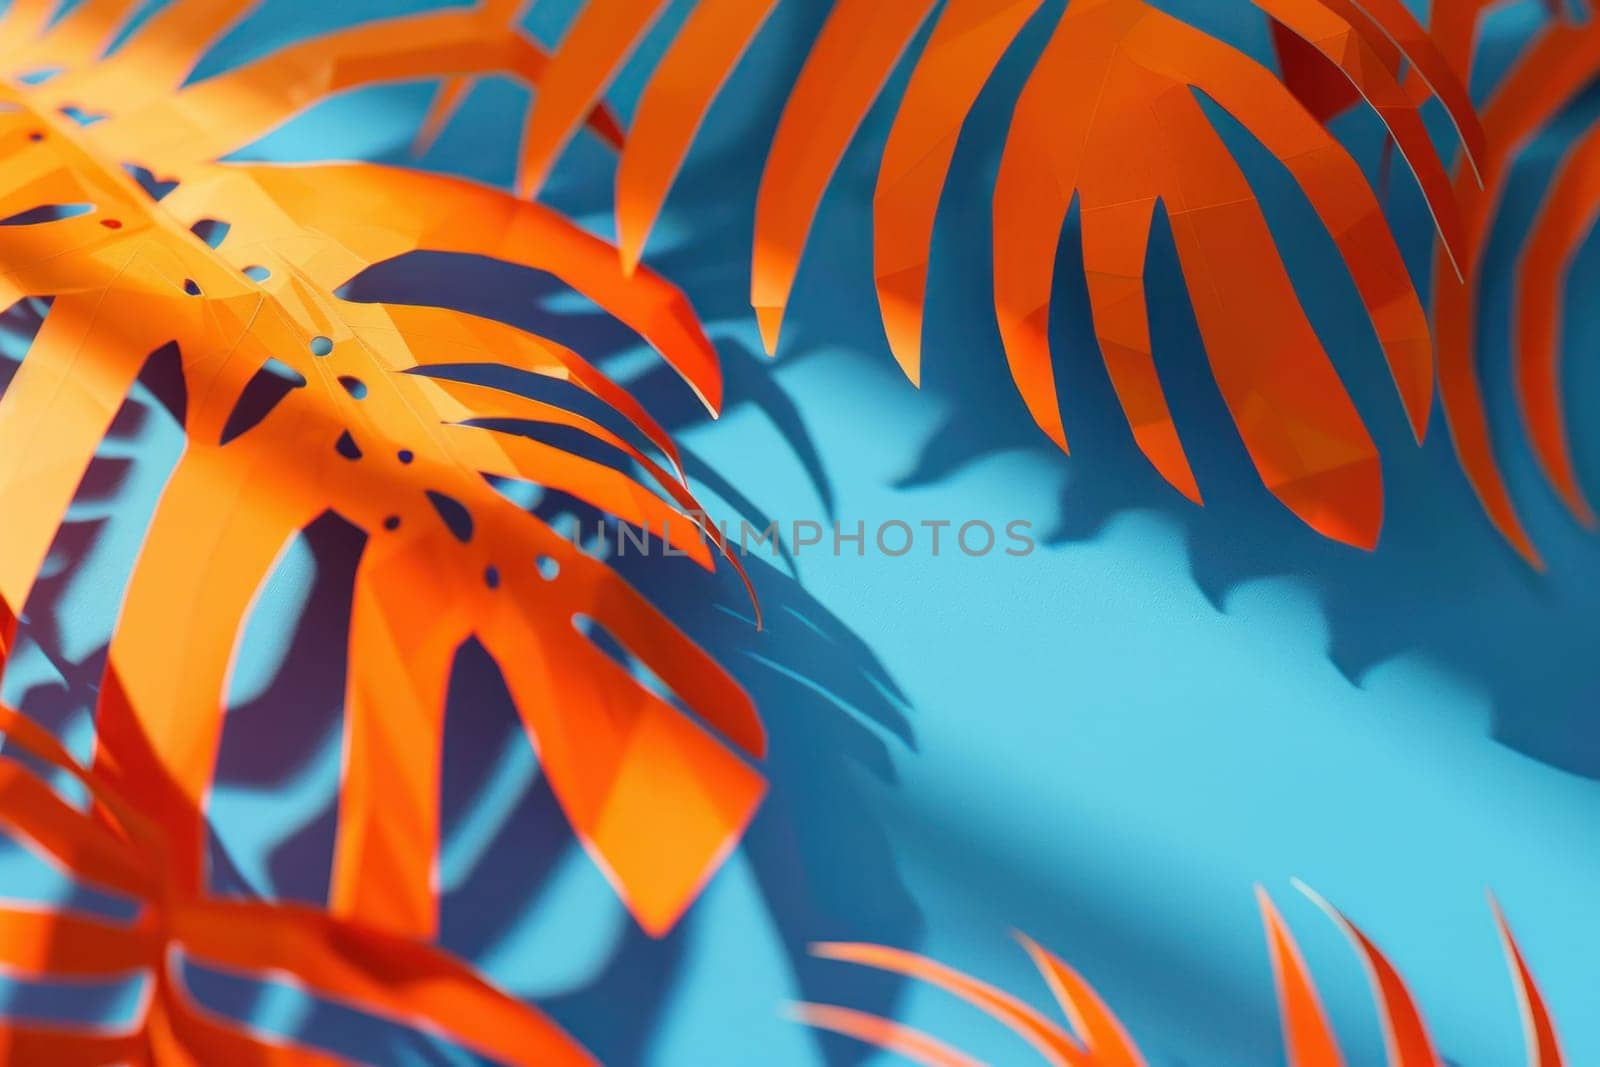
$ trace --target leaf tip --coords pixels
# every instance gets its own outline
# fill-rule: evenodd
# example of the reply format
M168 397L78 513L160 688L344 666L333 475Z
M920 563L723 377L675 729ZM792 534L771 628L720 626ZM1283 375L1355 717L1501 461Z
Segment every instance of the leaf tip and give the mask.
M754 310L764 350L769 357L776 354L784 309L782 306L772 307L755 306Z

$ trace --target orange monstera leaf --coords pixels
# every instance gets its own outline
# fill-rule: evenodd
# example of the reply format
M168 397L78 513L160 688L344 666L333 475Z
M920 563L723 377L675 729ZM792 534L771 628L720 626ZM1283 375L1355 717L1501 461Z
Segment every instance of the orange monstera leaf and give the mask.
M341 1058L212 1012L198 1003L186 987L182 964L189 959L237 974L291 980L300 989L442 1037L508 1065L587 1065L595 1061L545 1015L497 990L462 962L430 946L304 907L197 896L168 862L175 842L127 796L110 786L99 770L82 769L48 733L10 708L0 708L0 727L8 749L14 746L86 786L95 806L86 814L64 802L48 785L12 759L0 759L0 826L86 885L134 902L138 912L126 923L37 905L0 904L0 965L13 977L51 980L118 979L139 973L150 986L129 1028L37 1024L0 1018L0 1060L57 1065L145 1064L340 1064Z
M1460 461L1492 524L1527 561L1542 569L1542 558L1522 522L1496 458L1478 367L1478 295L1484 283L1484 253L1511 170L1523 149L1591 84L1600 66L1600 29L1592 16L1580 22L1569 19L1560 0L1546 0L1549 24L1495 88L1482 112L1485 149L1457 172L1454 191L1461 213L1461 244L1441 247L1435 263L1433 304L1441 404ZM1600 126L1591 125L1563 157L1517 258L1514 289L1513 378L1517 405L1540 469L1574 517L1591 530L1600 523L1578 479L1569 441L1560 381L1565 283L1577 252L1600 219ZM1435 6L1432 33L1448 66L1465 76L1471 69L1477 30L1493 0L1466 0ZM1301 49L1281 47L1288 81L1315 112L1332 113L1341 105L1328 88L1326 72L1313 71ZM1389 69L1399 70L1399 56L1392 52L1384 60ZM1420 99L1419 80L1406 83Z
M930 983L982 1010L1025 1039L1053 1067L1143 1067L1146 1061L1112 1011L1079 973L1025 936L1020 938L1070 1024L1070 1032L1016 998L942 964L910 952L869 944L823 944L812 947L818 957L870 967ZM1321 1005L1320 998L1296 942L1268 895L1258 887L1257 896L1264 922L1289 1067L1343 1067L1345 1062ZM1306 885L1295 882L1348 936L1369 974L1384 1035L1388 1067L1442 1067L1417 1007L1395 968L1358 927ZM802 1003L793 1012L800 1021L872 1044L931 1067L980 1062L913 1028L894 1021L835 1006ZM1492 896L1490 902L1513 975L1526 1038L1529 1067L1559 1067L1563 1063L1553 1024L1531 974Z
M1151 356L1144 293L1146 243L1158 202L1168 213L1211 367L1254 465L1269 489L1305 522L1328 537L1370 548L1379 534L1383 496L1376 448L1303 312L1253 190L1195 99L1202 93L1238 119L1291 171L1334 239L1377 331L1415 434L1424 431L1433 387L1428 323L1376 199L1353 161L1289 87L1247 56L1139 0L1074 0L1060 16L1016 106L994 195L995 302L1010 370L1035 421L1064 450L1067 445L1046 338L1056 245L1072 202L1078 200L1092 317L1108 371L1139 448L1167 481L1196 503L1202 499ZM879 171L874 211L877 289L891 349L912 381L920 377L928 262L936 212L961 127L993 70L1042 0L837 0L792 91L767 161L757 204L751 301L768 349L774 349L812 219L847 144L923 22L939 12L901 100ZM1459 253L1465 238L1447 173L1419 113L1430 94L1443 103L1471 159L1483 152L1483 135L1459 78L1399 0L1254 0L1261 10L1382 119L1420 184L1446 248ZM632 269L708 104L772 9L775 0L702 0L690 14L644 91L618 167L617 227L625 264ZM532 189L662 5L599 2L589 4L551 59L545 82L563 91L534 109L524 160L526 185ZM1419 73L1422 92L1401 83L1407 68Z
M669 438L632 398L572 350L504 324L440 308L349 302L333 294L368 266L419 249L486 256L552 273L650 341L714 413L722 395L716 356L682 293L650 272L622 273L615 249L540 206L462 181L378 166L223 166L212 161L333 90L369 81L505 69L536 75L528 44L480 9L365 25L281 50L242 68L177 88L210 35L249 4L176 1L159 18L195 11L197 23L176 22L146 84L130 66L142 33L102 66L91 60L129 4L89 2L43 34L41 55L82 63L39 86L0 87L0 303L48 297L50 312L0 403L0 600L8 643L84 471L149 355L174 350L183 375L185 448L152 516L121 607L98 711L97 770L121 791L144 798L169 835L174 877L189 892L201 886L203 822L236 647L256 596L287 543L328 511L365 531L349 635L343 769L330 904L336 915L419 939L434 933L444 701L456 649L475 636L497 661L555 794L579 837L645 929L668 929L740 836L763 793L764 730L744 690L614 571L502 496L488 479L520 480L560 491L654 534L709 568L722 539L701 520ZM613 413L621 431L560 405L473 384L470 369L491 363L566 383ZM507 421L558 427L584 441L578 452L503 429ZM651 690L593 639L603 635L657 677L682 706ZM158 203L123 171L128 161L178 186ZM85 126L60 111L68 106L102 116ZM33 9L12 6L9 28Z

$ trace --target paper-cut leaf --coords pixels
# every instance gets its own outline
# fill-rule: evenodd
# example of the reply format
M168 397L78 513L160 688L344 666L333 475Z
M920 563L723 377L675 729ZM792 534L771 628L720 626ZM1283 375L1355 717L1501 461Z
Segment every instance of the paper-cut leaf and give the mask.
M7 645L83 473L150 352L172 348L182 375L186 447L156 505L121 606L97 713L97 768L167 829L178 885L200 888L204 813L236 645L256 595L286 543L330 510L365 532L349 636L343 767L330 905L336 915L412 938L434 933L444 697L456 649L475 636L500 666L553 790L579 837L642 925L656 935L670 927L740 836L763 792L764 729L741 687L617 574L495 491L486 475L557 489L670 543L708 568L725 544L703 524L669 438L635 401L572 350L503 324L444 309L349 302L333 294L368 266L418 249L474 254L550 272L651 342L713 413L722 393L716 355L682 293L649 271L623 273L615 249L543 207L464 181L372 165L232 166L214 162L333 91L378 81L502 72L536 81L544 64L503 3L380 21L289 46L234 70L184 83L213 37L253 5L237 0L175 0L103 63L96 58L135 4L90 1L49 25L31 3L13 4L0 27L11 45L37 31L37 51L17 44L8 61L77 64L45 82L0 88L1 218L52 204L89 204L82 214L0 229L3 301L52 298L44 323L0 403L0 594ZM616 414L625 434L563 407L459 380L461 368L492 363L567 382ZM592 619L699 719L648 689L576 624ZM593 447L571 452L505 429L505 419L573 430ZM135 165L174 188L157 203L123 169ZM291 384L262 404L252 386L266 370ZM59 110L66 101L103 118L83 126ZM172 1032L205 1030L198 1021L173 1016Z
M1315 118L1325 123L1360 103L1360 95L1341 70L1314 46L1274 19L1270 25L1273 48L1285 87L1300 101ZM1380 60L1389 70L1399 72L1398 51L1380 52Z
M625 269L634 270L671 184L713 98L778 0L698 0L641 95L618 167L616 194L617 235ZM564 62L564 50L556 52L555 62Z
M1073 199L1077 199L1094 327L1118 398L1142 452L1170 484L1197 503L1201 497L1152 358L1144 297L1145 246L1157 203L1167 211L1213 373L1262 480L1300 519L1329 537L1370 548L1379 533L1383 496L1376 448L1303 313L1252 189L1195 99L1202 92L1243 124L1289 169L1334 238L1377 333L1416 436L1425 429L1432 390L1432 354L1427 322L1378 203L1352 159L1290 89L1247 56L1138 0L1074 0L1061 15L1014 111L994 200L995 301L1011 373L1036 423L1066 448L1047 336L1056 244ZM884 152L875 201L876 283L891 349L913 382L920 376L928 262L935 213L961 127L993 70L1041 0L949 0L915 63ZM918 29L938 6L932 1L837 0L793 89L771 148L757 203L751 302L768 349L774 348L812 219L848 143ZM1466 239L1443 163L1423 127L1419 109L1431 95L1443 103L1472 159L1483 153L1483 136L1460 81L1427 34L1398 0L1258 0L1257 5L1298 41L1376 110L1416 175L1446 248L1459 253ZM618 167L617 211L624 265L632 268L702 115L773 5L703 0L685 23L647 86ZM576 89L547 124L567 132L648 25L646 3L629 22L603 20L597 4L551 59ZM561 139L554 133L541 139L528 184L535 189ZM1407 69L1419 72L1419 89L1401 82Z
M1028 938L1019 937L1085 1047L1089 1063L1106 1067L1144 1067L1145 1062L1120 1023L1092 987L1075 970Z
M799 1004L794 1006L792 1016L798 1021L815 1028L828 1030L866 1043L928 1067L982 1067L982 1062L957 1051L926 1034L892 1020L851 1009L815 1004Z
M843 943L823 943L812 946L812 953L820 958L858 964L918 979L947 991L987 1013L1022 1036L1050 1062L1070 1067L1082 1061L1083 1047L1057 1024L1016 997L953 969L915 954L883 946Z
M1367 972L1377 1004L1390 1067L1439 1067L1440 1061L1415 1002L1396 969L1366 935L1331 904L1304 883L1296 881L1295 886L1337 924L1356 950Z
M1591 83L1600 65L1600 25L1591 17L1582 23L1558 22L1549 26L1500 82L1482 113L1490 149L1484 161L1482 188L1459 173L1456 180L1470 251L1462 281L1435 271L1434 306L1442 410L1467 477L1495 528L1535 567L1543 563L1518 514L1494 454L1482 387L1477 368L1478 294L1483 281L1484 251L1512 166L1524 146ZM1593 179L1596 136L1591 130L1563 159L1518 261L1515 302L1514 360L1518 402L1539 464L1575 516L1592 527L1595 516L1576 479L1568 445L1560 390L1561 302L1573 256L1600 214L1600 188ZM1470 49L1472 30L1485 5L1462 5L1463 11L1450 10L1452 39Z
M1529 1067L1560 1067L1564 1062L1553 1022L1542 996L1505 919L1499 904L1491 894L1489 901L1508 961L1522 1017Z
M968 975L909 951L867 944L823 944L812 947L816 956L884 970L933 984L978 1007L1029 1042L1047 1063L1060 1067L1142 1067L1145 1061L1118 1019L1082 975L1034 942L1018 935L1072 1027L1074 1038L1025 1003ZM1311 977L1293 937L1268 895L1258 887L1257 898L1263 917L1289 1067L1343 1067L1344 1062ZM1346 934L1370 976L1385 1039L1387 1067L1438 1067L1442 1062L1433 1049L1420 1014L1395 968L1372 942L1339 911L1298 880L1295 885L1322 908ZM894 1022L839 1007L805 1003L796 1012L797 1019L930 1064L967 1063L965 1055L932 1037ZM1492 897L1491 905L1512 972L1527 1039L1529 1067L1559 1067L1562 1062L1554 1026L1532 976Z
M1478 295L1484 281L1484 250L1513 164L1529 141L1591 84L1600 64L1600 33L1591 17L1580 23L1568 21L1562 0L1545 0L1549 23L1492 92L1482 116L1484 150L1471 156L1472 167L1458 166L1454 186L1462 221L1460 247L1441 247L1434 266L1434 311L1442 411L1466 475L1493 525L1526 560L1542 569L1543 561L1522 523L1495 456L1476 359ZM1560 380L1565 282L1578 249L1600 219L1600 187L1594 177L1600 156L1600 133L1592 126L1564 155L1517 259L1514 301L1513 368L1517 403L1538 465L1576 519L1591 530L1600 523L1577 478L1569 443ZM1477 29L1493 0L1464 0L1434 7L1431 30L1438 56L1464 81L1471 69ZM1328 71L1317 69L1305 50L1285 46L1281 32L1277 37L1287 85L1323 119L1343 106L1330 88ZM1418 60L1396 49L1380 57L1386 67L1399 72L1402 60ZM1415 99L1424 98L1423 80L1413 76L1405 84ZM1322 0L1363 16L1353 0Z
M149 820L97 770L79 767L47 733L13 710L0 707L0 730L7 741L88 786L94 807L88 814L66 807L75 837L100 839L127 867L147 872L151 880L130 894L139 911L127 925L35 905L0 905L0 964L8 974L41 981L146 973L153 987L126 1032L103 1032L99 1026L45 1028L0 1020L0 1058L16 1063L83 1064L142 1062L165 1064L341 1064L340 1058L214 1014L195 1002L184 981L180 960L191 959L238 974L289 979L302 990L404 1025L449 1038L500 1063L527 1065L588 1065L595 1061L546 1016L489 985L470 968L435 948L301 906L209 899L196 894L181 872L161 862L184 848L169 837L165 826ZM53 829L60 815L25 805L5 804L8 824L72 875L96 883L99 875Z
M1289 1067L1342 1067L1343 1060L1322 1007L1319 996L1295 940L1265 890L1258 886L1256 892L1266 931Z

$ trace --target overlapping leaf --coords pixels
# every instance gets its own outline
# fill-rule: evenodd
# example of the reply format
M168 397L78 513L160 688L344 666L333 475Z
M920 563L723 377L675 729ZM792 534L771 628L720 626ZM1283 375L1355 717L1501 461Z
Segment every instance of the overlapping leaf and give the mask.
M1146 1062L1132 1038L1093 987L1078 972L1027 937L1019 937L1070 1024L1066 1029L1016 998L977 979L914 953L869 944L826 944L813 947L818 956L886 971L932 984L977 1007L1018 1034L1054 1067L1143 1067ZM1294 937L1264 889L1256 891L1266 933L1289 1067L1340 1067L1345 1062ZM1441 1062L1417 1006L1395 967L1357 926L1309 887L1295 883L1340 927L1361 959L1372 988L1384 1038L1388 1067L1439 1067ZM801 1004L794 1013L805 1023L862 1040L931 1067L964 1067L977 1061L914 1028L850 1009L818 1004ZM1495 921L1505 950L1522 1019L1529 1067L1559 1067L1563 1062L1553 1023L1530 971L1498 907L1491 899Z
M1355 164L1284 84L1243 54L1138 0L1074 0L1059 17L1015 108L994 197L995 302L1010 369L1035 421L1064 449L1066 444L1047 338L1056 244L1072 202L1077 199L1093 320L1110 376L1138 445L1164 478L1194 501L1201 497L1151 356L1143 282L1148 233L1158 202L1168 213L1212 370L1257 470L1272 492L1314 529L1343 542L1371 546L1383 514L1377 450L1299 305L1256 197L1195 97L1201 92L1239 120L1287 167L1334 238L1374 325L1416 434L1425 427L1433 385L1428 325L1379 207ZM953 0L943 5L910 78L880 165L875 206L877 288L891 347L913 381L919 377L929 250L935 214L962 124L990 74L1042 0ZM769 348L775 346L807 233L828 180L866 111L935 4L838 0L794 88L771 150L758 200L751 300ZM1464 240L1447 173L1420 120L1423 95L1401 84L1402 61L1419 72L1454 121L1471 156L1483 150L1481 132L1459 81L1413 17L1393 0L1354 6L1341 0L1260 0L1258 5L1376 110L1412 166L1448 250ZM701 0L683 25L641 98L618 168L618 241L631 267L710 101L771 9L775 0ZM533 189L663 4L596 0L585 7L552 59L524 144L524 184Z
M65 1066L122 1063L174 1065L255 1064L334 1065L342 1059L284 1036L268 1034L200 1006L184 983L184 964L192 960L239 974L288 978L303 990L433 1034L446 1036L501 1063L542 1066L593 1063L586 1052L544 1015L496 990L465 965L434 948L300 906L217 900L198 895L168 862L183 847L95 771L81 768L46 732L10 708L0 708L0 723L8 748L19 749L87 786L95 807L87 814L67 804L46 783L13 759L0 759L0 825L86 885L134 902L138 909L128 923L39 905L0 904L0 962L10 976L39 980L118 979L140 974L149 987L129 1028L0 1020L0 1060Z
M13 74L44 64L69 68L37 86L14 82L0 94L0 303L47 297L51 310L0 405L0 600L14 626L87 465L150 353L172 346L183 372L185 448L150 521L111 642L98 716L97 770L167 832L176 884L191 895L200 889L202 826L236 646L254 599L287 542L330 510L365 532L349 638L343 765L331 909L373 927L423 939L434 933L443 703L456 648L475 636L498 662L554 791L581 839L647 930L668 928L741 833L762 793L763 727L739 686L615 573L499 494L486 475L558 489L670 541L709 567L717 537L694 519L695 505L677 468L672 442L635 402L573 351L503 324L437 308L349 303L333 293L367 266L419 248L475 254L551 272L653 343L714 412L721 398L716 357L682 294L653 274L623 275L614 250L541 207L465 182L377 166L249 167L213 163L331 91L374 81L507 70L536 79L543 58L496 10L459 10L369 24L287 48L227 73L179 87L209 40L250 4L176 1L102 64L93 61L135 4L91 1L50 25L40 4L12 4L3 27ZM563 381L609 408L629 430L621 434L571 409L459 381L461 368L488 362ZM477 424L510 419L573 430L616 464ZM599 631L645 665L698 719L646 687L592 639ZM157 203L124 170L132 163L177 189ZM282 394L264 415L247 401L267 375ZM227 230L216 248L196 235Z
M1483 113L1491 149L1484 160L1482 188L1458 177L1457 184L1470 247L1464 277L1436 276L1434 296L1442 406L1466 473L1494 525L1530 563L1543 563L1519 516L1495 457L1477 362L1479 337L1478 304L1487 265L1484 253L1513 165L1527 144L1586 89L1600 70L1600 26L1592 16L1581 22L1553 22L1530 46L1496 88ZM1565 283L1576 253L1600 217L1600 185L1595 182L1596 161L1600 158L1600 126L1591 125L1563 157L1517 260L1514 303L1513 355L1517 402L1539 465L1571 512L1587 526L1595 526L1595 515L1579 483L1570 448L1560 384ZM1463 53L1470 49L1472 30L1486 5L1464 5L1450 16Z

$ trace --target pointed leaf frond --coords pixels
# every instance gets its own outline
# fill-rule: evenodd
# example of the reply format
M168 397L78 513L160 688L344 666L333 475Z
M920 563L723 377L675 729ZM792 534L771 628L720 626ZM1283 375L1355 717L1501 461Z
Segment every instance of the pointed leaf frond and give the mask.
M812 947L815 955L901 974L943 988L986 1012L1032 1044L1047 1063L1074 1067L1141 1067L1146 1061L1121 1024L1092 986L1074 969L1032 940L1018 935L1076 1033L1076 1040L1023 1002L947 966L903 950L867 944L825 944ZM1344 1062L1308 969L1291 932L1265 891L1257 887L1288 1060L1291 1067L1343 1067ZM1387 1067L1437 1067L1441 1064L1416 1005L1395 968L1371 940L1345 916L1302 882L1294 885L1327 913L1347 936L1371 979L1385 1041ZM922 1063L965 1063L964 1054L899 1023L839 1007L802 1005L796 1015L802 1023L846 1034ZM1491 904L1522 1009L1530 1067L1559 1067L1563 1063L1553 1022L1524 959L1492 897Z
M1508 962L1522 1017L1529 1067L1560 1067L1564 1062L1554 1024L1542 995L1498 903L1491 893L1489 902Z
M711 102L778 0L700 0L694 7L644 89L618 163L616 201L618 243L625 269L634 270L670 187Z
M1064 450L1067 444L1047 335L1057 242L1073 202L1078 204L1093 325L1115 391L1140 449L1169 484L1197 503L1202 499L1151 352L1144 287L1147 239L1158 204L1171 218L1181 264L1212 370L1261 480L1302 521L1334 540L1371 548L1382 524L1382 488L1377 449L1299 303L1256 195L1195 97L1202 93L1243 125L1291 172L1338 248L1380 341L1415 437L1425 431L1434 383L1429 325L1381 208L1354 161L1280 80L1242 53L1138 0L1076 0L1061 13L1016 105L994 194L995 304L1010 371L1035 422ZM788 100L769 154L756 206L751 302L767 348L775 348L812 219L844 150L920 28L933 17L885 147L874 204L877 289L891 351L913 382L921 373L928 262L935 215L961 128L996 66L1041 5L1037 0L882 3L842 0L833 7ZM1447 251L1462 260L1470 241L1445 164L1422 124L1422 104L1440 100L1474 164L1486 151L1483 131L1448 57L1402 4L1389 0L1259 0L1258 6L1376 111L1414 172ZM617 216L624 265L631 270L706 108L771 10L771 3L707 1L693 11L646 87L618 169ZM605 50L574 30L552 59L584 87L549 123L569 130L578 108L602 87L646 23L618 27ZM541 141L539 175L558 140Z
M927 1067L981 1067L982 1062L955 1050L944 1043L922 1032L892 1020L851 1009L819 1004L798 1004L792 1008L791 1017L805 1025L847 1036Z
M1440 1062L1419 1010L1397 970L1367 936L1330 903L1305 884L1297 881L1295 886L1336 923L1357 951L1367 972L1377 1003L1388 1056L1391 1067L1439 1067Z
M1314 983L1292 934L1265 890L1258 886L1256 893L1266 931L1286 1049L1291 1067L1342 1067L1344 1061L1327 1019Z
M237 645L259 592L289 541L330 512L364 532L348 645L344 767L330 904L335 913L414 938L434 933L444 699L457 648L477 636L501 667L557 796L583 842L647 930L666 931L739 838L764 791L765 734L747 693L615 571L500 494L490 479L515 479L563 492L709 566L728 548L699 512L670 439L638 403L574 352L523 331L452 310L347 301L333 294L369 266L419 249L475 255L549 272L640 333L714 412L722 395L717 357L683 294L651 271L623 273L615 249L544 208L474 184L393 168L220 166L212 158L338 89L383 79L519 69L526 46L502 3L358 27L284 49L239 69L176 88L192 63L173 65L174 86L121 93L134 72L110 60L71 71L71 90L109 117L85 126L57 114L59 80L6 87L0 138L10 177L0 181L0 273L6 299L50 298L46 320L0 403L0 489L12 503L0 532L0 592L8 643L83 474L149 356L171 350L181 371L186 447L157 502L120 606L97 716L97 770L160 825L178 883L192 894L201 884L204 814ZM606 410L600 418L472 383L471 368L498 364L571 383ZM268 410L241 417L247 390L270 365L295 380ZM40 824L33 836L53 852L89 856L97 842ZM215 5L192 33L195 49L251 5ZM132 160L177 189L157 203L123 170ZM561 448L514 432L506 423L563 428ZM611 649L619 647L681 702L653 693ZM132 876L103 858L93 864L97 880L129 889ZM94 3L78 9L114 28L122 8ZM203 222L227 227L215 246L197 236Z
M1105 1067L1145 1067L1145 1061L1118 1020L1090 984L1072 968L1030 939L1019 937L1076 1032L1081 1038L1091 1063Z

